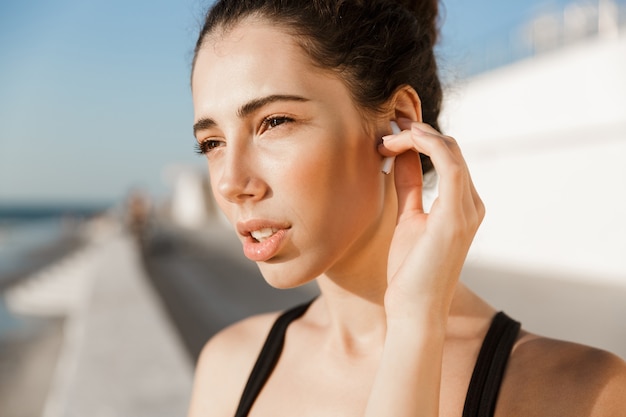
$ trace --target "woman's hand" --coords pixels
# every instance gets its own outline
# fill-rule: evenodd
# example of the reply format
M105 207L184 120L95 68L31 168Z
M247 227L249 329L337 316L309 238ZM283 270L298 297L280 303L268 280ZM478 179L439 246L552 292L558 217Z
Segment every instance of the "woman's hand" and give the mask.
M385 156L396 156L394 176L398 200L397 224L391 244L388 263L388 285L385 297L385 309L387 316L387 330L383 352L364 417L391 415L397 417L434 417L439 415L439 401L445 332L450 306L462 267L471 243L484 214L484 207L474 188L464 160L457 144L452 138L442 135L426 124L399 119L398 123L403 132L385 138L378 151ZM423 179L418 151L430 156L439 177L439 194L428 213L424 212L422 197Z
M386 136L378 151L385 156L396 156L394 172L398 203L397 223L390 249L388 265L388 287L385 297L385 304L388 320L403 319L414 315L435 314L442 319L446 319L458 279L469 248L485 212L483 204L475 189L462 154L455 140L438 132L429 125L400 118L397 123L403 131L396 135ZM425 214L422 199L423 180L418 152L429 155L439 176L438 195L429 212Z

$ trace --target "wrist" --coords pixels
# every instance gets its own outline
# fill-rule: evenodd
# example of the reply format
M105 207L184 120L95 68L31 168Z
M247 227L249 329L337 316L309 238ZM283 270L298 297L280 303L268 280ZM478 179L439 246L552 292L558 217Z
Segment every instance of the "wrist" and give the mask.
M401 303L393 302L389 303L387 299L385 305L386 319L388 327L396 328L430 328L434 329L441 328L446 329L450 308L450 302L446 302L440 299L429 298L431 299L414 300L410 303L405 303L401 307Z
M447 315L432 314L408 314L400 317L396 316L387 318L387 328L385 346L394 345L398 346L403 345L410 350L420 347L438 345L443 344L445 337L447 325Z

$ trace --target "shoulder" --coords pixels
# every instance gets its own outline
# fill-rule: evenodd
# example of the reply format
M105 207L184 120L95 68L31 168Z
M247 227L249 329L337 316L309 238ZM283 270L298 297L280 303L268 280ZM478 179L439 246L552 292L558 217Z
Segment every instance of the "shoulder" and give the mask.
M523 334L512 352L502 390L499 404L508 411L499 415L523 415L530 416L553 415L605 416L626 416L626 363L614 354L598 349L578 344L527 334Z
M270 313L251 317L230 326L221 331L211 338L204 347L199 357L196 368L192 395L189 413L189 417L200 416L206 417L213 416L234 415L241 394L260 351L272 325L280 313Z

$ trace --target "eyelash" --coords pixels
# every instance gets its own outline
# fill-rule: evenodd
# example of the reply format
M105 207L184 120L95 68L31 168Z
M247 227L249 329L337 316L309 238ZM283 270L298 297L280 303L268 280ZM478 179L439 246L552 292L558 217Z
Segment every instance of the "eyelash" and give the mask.
M277 127L285 123L289 123L294 121L294 119L284 115L274 115L266 118L261 122L261 128L266 129L272 129ZM194 145L195 153L201 155L205 155L207 154L217 147L219 147L221 141L209 139Z
M219 146L219 141L209 139L204 141L200 143L196 143L194 146L194 150L196 154L203 155L207 154L208 153L212 150Z

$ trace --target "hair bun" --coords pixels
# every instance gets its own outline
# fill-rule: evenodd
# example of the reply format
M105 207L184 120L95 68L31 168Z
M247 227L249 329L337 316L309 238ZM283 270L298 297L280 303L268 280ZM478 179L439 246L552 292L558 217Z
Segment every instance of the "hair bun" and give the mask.
M435 45L438 39L439 29L438 15L439 9L438 0L396 0L395 2L401 5L411 12L415 17L420 25L428 27L428 32L431 46Z

